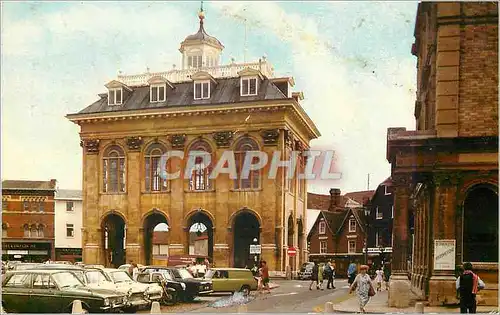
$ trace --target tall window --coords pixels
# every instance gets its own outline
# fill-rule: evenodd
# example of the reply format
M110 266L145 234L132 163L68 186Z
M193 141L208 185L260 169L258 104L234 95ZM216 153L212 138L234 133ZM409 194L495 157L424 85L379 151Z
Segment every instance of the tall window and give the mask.
M29 206L30 206L28 201L23 201L23 211L29 211Z
M108 96L108 105L118 105L122 104L123 99L122 98L122 88L112 88L114 89L109 89Z
M376 218L377 220L382 219L383 219L383 213L377 205L376 210Z
M209 178L211 167L210 165L206 165L203 158L197 154L194 167L189 180L189 189L197 191L210 190L211 188L211 182ZM194 151L205 152L209 155L211 154L211 147L207 142L203 140L199 140L190 147L190 152Z
M349 232L356 232L356 220L354 218L350 218L349 221Z
M249 138L245 138L240 140L237 144L235 148L235 158L237 175L237 179L234 180L234 189L258 189L260 186L260 174L259 170L254 170L250 171L247 177L243 179L243 169L245 161L245 157L249 151L258 151L259 149L258 145L253 139ZM258 158L255 156L251 162L253 164L258 162Z
M349 254L354 253L356 253L356 241L354 240L348 240L348 252Z
M189 56L188 59L188 68L201 68L202 66L202 56L200 55L198 56Z
M8 209L8 204L6 200L3 200L2 203L2 209L3 211L7 211Z
M31 233L30 226L27 224L26 223L23 227L24 232L23 236L26 238L30 238L31 237Z
M166 98L166 85L164 84L158 84L154 85L151 85L150 88L150 102L154 103L155 102L164 102Z
M110 192L114 193L119 192L125 192L125 187L126 183L125 176L125 156L123 151L120 147L116 146L111 146L105 151L103 159L103 192Z
M210 97L210 83L209 81L206 81L202 82L195 82L194 85L194 99L209 99Z
M69 237L74 237L74 225L72 224L66 224L66 236Z
M44 238L44 225L40 224L39 224L37 228L37 237L42 238Z
M41 201L41 203L40 201L38 205L39 209L37 209L41 212L44 212L45 208L45 206L44 201Z
M30 237L38 237L38 229L36 225L34 224L33 223L30 227Z
M326 232L326 223L324 221L320 221L319 224L319 234L325 234Z
M162 172L166 171L165 169L167 165L161 165L161 158L166 150L161 144L151 144L146 151L145 160L145 190L149 192L162 191L166 191L168 188L168 183L166 177L162 177Z
M241 78L241 86L240 88L241 96L248 96L257 95L257 78Z
M66 204L66 211L70 212L74 211L74 205L73 201L67 201Z
M327 252L327 242L325 241L321 241L320 244L320 254L328 253Z
M2 223L2 237L4 238L8 237L8 227L6 223Z

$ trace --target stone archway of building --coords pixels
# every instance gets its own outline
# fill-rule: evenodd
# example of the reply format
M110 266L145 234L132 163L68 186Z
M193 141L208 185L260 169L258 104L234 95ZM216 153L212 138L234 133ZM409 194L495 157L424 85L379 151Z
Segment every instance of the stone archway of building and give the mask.
M487 184L480 184L472 187L467 191L463 208L463 250L462 255L463 261L482 262L498 262L498 225L499 207L498 192L497 188Z
M153 261L153 257L154 253L153 248L153 232L168 232L166 231L156 231L157 227L161 225L165 225L169 226L168 219L164 214L157 210L153 210L152 212L145 216L143 221L144 241L144 260L146 265L151 265ZM161 245L168 245L166 244L159 244L159 252L156 254L161 255L168 256L168 249L166 253L161 253Z
M250 254L250 245L256 244L260 244L260 224L256 215L249 211L241 211L235 215L232 228L233 234L233 266L239 268L249 267L253 266L255 259L260 259L259 255L255 256Z
M196 211L190 215L187 221L187 231L188 253L191 255L204 256L208 256L212 262L213 260L214 234L214 224L208 214L203 211Z
M101 224L102 238L102 244L101 248L104 259L104 265L107 267L114 267L116 268L125 263L126 257L125 243L126 231L126 224L124 218L120 215L116 213L110 213L103 217Z

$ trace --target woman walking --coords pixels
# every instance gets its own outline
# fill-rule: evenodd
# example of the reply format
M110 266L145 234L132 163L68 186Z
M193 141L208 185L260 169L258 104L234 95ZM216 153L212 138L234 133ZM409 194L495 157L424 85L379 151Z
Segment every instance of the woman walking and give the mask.
M375 280L377 284L377 292L380 292L382 287L383 278L383 274L382 267L381 267L377 270L376 271L376 276Z
M318 289L324 290L323 286L324 274L324 265L322 262L319 266L318 271Z
M357 275L349 290L349 293L352 293L352 291L356 290L356 294L358 298L360 311L362 313L366 313L364 308L368 302L371 296L375 294L370 276L367 274L368 266L362 265L360 268L360 274Z

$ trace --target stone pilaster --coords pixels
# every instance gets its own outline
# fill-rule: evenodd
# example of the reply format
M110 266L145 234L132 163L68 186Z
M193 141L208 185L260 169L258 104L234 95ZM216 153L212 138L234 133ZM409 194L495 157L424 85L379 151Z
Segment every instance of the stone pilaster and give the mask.
M83 179L84 183L82 217L82 225L85 230L85 237L83 241L82 248L83 262L86 264L104 264L105 260L102 256L104 247L100 231L97 227L101 226L100 218L102 214L98 207L100 194L99 187L99 181L101 178L99 174L100 159L98 153L98 140L93 141L84 141L85 151L83 157L84 162L83 167Z
M392 269L390 281L389 296L388 302L390 307L404 308L409 306L410 302L410 292L411 288L407 273L408 271L407 266L409 239L409 231L408 220L409 216L410 178L410 174L396 174L391 177L395 188L394 195L393 241L393 248L391 268Z
M126 262L131 261L139 263L145 263L145 257L141 257L141 247L144 247L144 243L139 243L139 235L141 235L142 228L140 199L141 195L141 184L140 167L141 163L140 158L140 149L142 145L142 139L138 137L127 138L128 153L127 156L127 171L126 175L127 181L126 186L127 200L128 206L126 209L127 216L126 239Z
M168 211L171 222L168 222L170 228L169 249L169 255L184 255L187 248L187 232L184 228L184 184L182 162L180 159L170 159L172 169L170 173L174 173L180 169L181 177L171 180L170 184L171 190L170 194L177 197L170 199L170 208ZM172 147L176 150L182 150L184 147L185 139L185 135L175 135L171 137Z

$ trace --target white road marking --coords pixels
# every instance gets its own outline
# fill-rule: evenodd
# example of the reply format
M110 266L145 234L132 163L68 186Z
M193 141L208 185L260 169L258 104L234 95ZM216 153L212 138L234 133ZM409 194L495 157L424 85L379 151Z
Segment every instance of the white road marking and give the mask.
M299 287L303 287L303 286L299 284L300 285L296 285L293 287L301 288Z
M274 296L285 296L298 294L298 292L289 292L291 293L286 293L271 295Z

